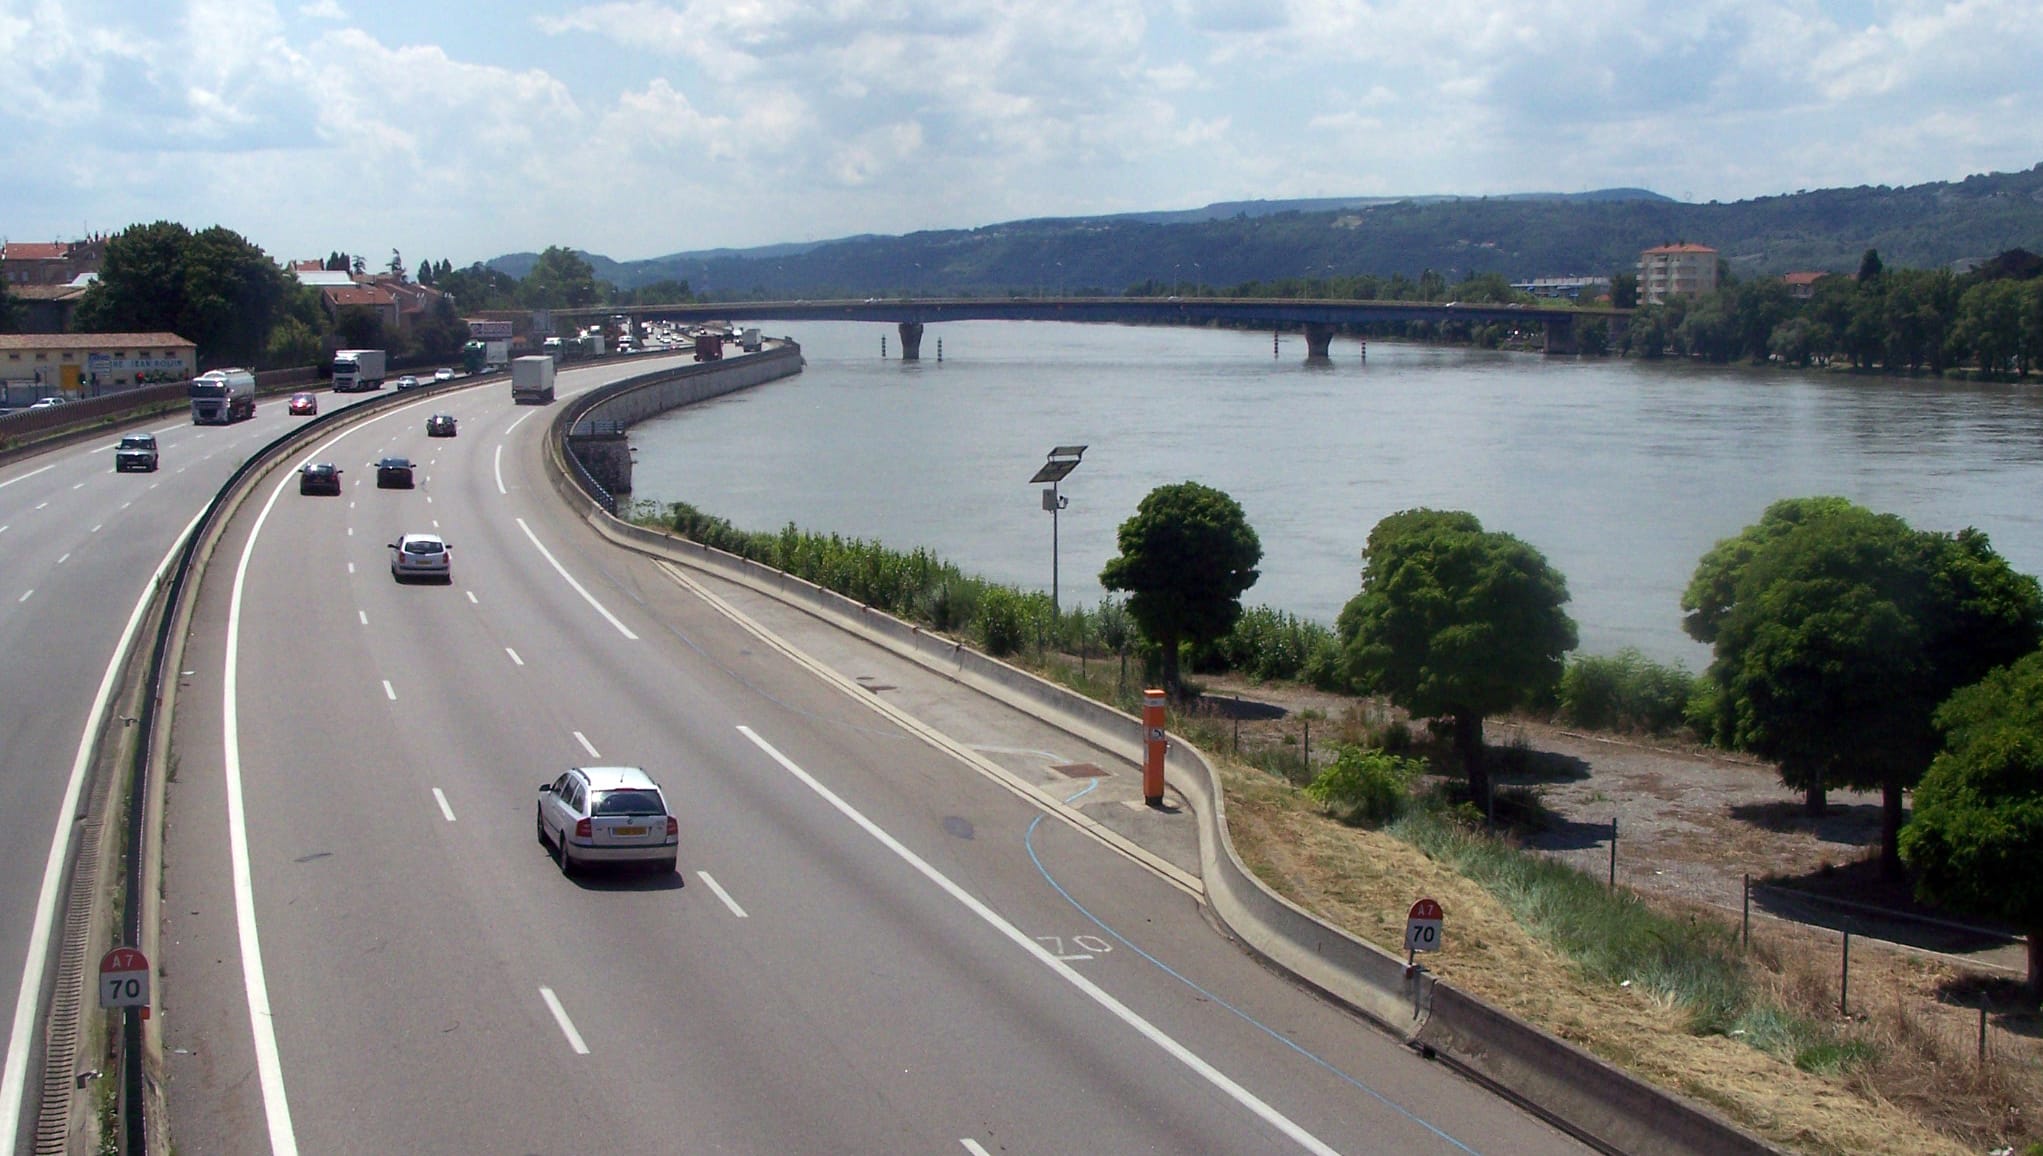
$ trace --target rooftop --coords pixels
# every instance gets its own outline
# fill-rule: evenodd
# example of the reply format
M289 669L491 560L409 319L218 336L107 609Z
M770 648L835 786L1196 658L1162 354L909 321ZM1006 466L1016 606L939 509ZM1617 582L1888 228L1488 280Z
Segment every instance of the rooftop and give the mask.
M1650 248L1643 251L1643 255L1689 253L1706 253L1713 254L1717 252L1714 248L1696 243L1682 242Z
M143 347L172 348L196 348L194 343L173 333L154 332L150 333L69 333L47 334L0 334L0 350L62 350L95 351L120 348Z
M66 257L69 246L63 243L9 242L0 247L0 260L61 260Z

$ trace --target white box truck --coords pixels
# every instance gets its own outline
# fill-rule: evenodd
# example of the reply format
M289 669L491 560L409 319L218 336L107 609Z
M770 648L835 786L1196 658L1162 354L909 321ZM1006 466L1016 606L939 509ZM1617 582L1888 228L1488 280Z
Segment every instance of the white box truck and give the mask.
M256 416L256 383L253 373L244 368L229 368L209 372L191 380L188 391L194 424L226 424Z
M548 404L554 400L555 365L552 358L544 355L517 357L511 364L513 401L518 404Z
M484 360L486 373L502 370L510 361L509 349L511 343L507 340L487 340L485 344Z
M757 327L747 327L742 330L739 343L744 352L758 352L762 344L761 330Z
M375 391L381 388L385 379L387 358L384 350L348 349L336 351L332 368L333 390L339 392Z

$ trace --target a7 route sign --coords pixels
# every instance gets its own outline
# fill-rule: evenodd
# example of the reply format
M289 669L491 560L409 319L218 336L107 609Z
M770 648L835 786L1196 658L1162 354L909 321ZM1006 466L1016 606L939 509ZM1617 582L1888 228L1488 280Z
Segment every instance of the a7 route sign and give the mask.
M1411 907L1408 917L1405 938L1405 945L1409 953L1439 951L1442 945L1443 910L1437 901L1423 897Z
M100 962L100 1007L105 1008L136 1006L146 1007L149 1003L149 966L145 954L131 947L118 947L107 953Z

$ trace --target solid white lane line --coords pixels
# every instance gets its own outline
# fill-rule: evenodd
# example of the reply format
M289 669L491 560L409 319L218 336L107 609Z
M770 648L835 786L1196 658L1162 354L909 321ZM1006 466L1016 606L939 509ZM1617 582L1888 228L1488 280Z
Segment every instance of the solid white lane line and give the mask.
M0 483L0 490L16 483L36 476L55 468L55 463L24 473Z
M201 516L197 514L177 536L151 576L146 581L107 666L86 719L56 822L28 939L28 947L0 1078L0 1153L16 1152L20 1113L23 1103L32 1032L38 1027L37 1005L47 965L58 896L69 854L78 803L119 671L125 664L143 616L161 580Z
M590 1050L571 1021L559 999L551 988L542 986L539 990L544 1001L576 1054L583 1055L590 1054Z
M506 652L514 663L519 666L525 665L524 661L513 648L505 647Z
M361 625L368 626L366 611L358 610L358 617Z
M500 494L507 494L508 492L504 482L501 467L501 462L503 451L503 447L500 442L495 448L493 459L493 468L496 484Z
M971 1138L961 1138L960 1143L973 1156L990 1156L986 1149Z
M395 701L397 696L390 681L386 679L382 681L382 686L389 700Z
M603 605L566 570L543 544L522 517L516 521L533 544L553 567L570 585L579 594L621 633L627 640L637 640L637 636Z
M288 482L288 477L278 481L246 540L236 571L231 595L224 660L223 725L230 859L245 992L250 1017L256 1062L272 1156L297 1156L297 1146L282 1074L273 1014L269 1003L256 917L239 744L238 705L238 660L242 609L248 572L260 534Z
M1064 962L945 875L771 745L747 726L739 725L740 733L845 817L983 921L1103 1008L1203 1079L1307 1151L1324 1156L1337 1156L1337 1151L1236 1082Z
M738 918L749 918L745 911L707 871L698 871L698 876L727 907Z
M582 732L577 730L572 732L573 736L585 750L591 758L601 758L598 751Z
M441 788L433 787L432 793L447 822L455 822L456 818L446 797Z

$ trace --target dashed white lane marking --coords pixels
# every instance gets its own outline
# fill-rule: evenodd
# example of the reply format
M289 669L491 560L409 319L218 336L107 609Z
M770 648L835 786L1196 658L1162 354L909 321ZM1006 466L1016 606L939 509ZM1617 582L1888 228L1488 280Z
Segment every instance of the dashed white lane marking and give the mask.
M103 523L101 524L96 524L91 528L90 533L96 534L102 529Z
M433 787L432 793L446 821L455 823L456 817L444 793L441 788Z
M348 504L348 508L352 509L356 508L356 501L351 499Z
M517 522L533 544L564 580L622 634L626 639L636 641L638 637L605 607L562 566L548 549L542 543L523 518L518 518Z
M698 871L698 876L727 907L737 918L748 918L747 913L707 871Z
M34 592L34 588L30 588L19 597L18 602L26 602L31 597Z
M347 536L354 536L354 527L347 527Z
M1245 1088L1053 954L924 859L754 732L749 726L740 725L736 728L767 756L876 841L1011 942L1174 1059L1305 1150L1320 1156L1338 1156L1334 1149Z
M495 448L493 460L493 467L496 484L500 494L508 494L504 482L501 467L503 448L502 444L498 444Z
M390 681L386 679L382 681L382 686L389 700L395 701L397 696Z
M479 602L472 590L464 591L469 601L473 604L479 604Z
M583 733L577 730L572 732L573 736L592 759L601 757L598 751Z
M34 509L39 511L46 508L50 504L48 501L44 501L35 506Z
M122 503L120 509L124 510L130 508L133 503L131 499L130 501Z
M54 463L19 475L4 482L0 482L0 489L56 468Z
M576 1054L581 1055L590 1054L590 1050L573 1024L552 988L543 986L539 989L542 998Z
M71 555L71 552L66 552L56 560L56 564L60 565L65 563Z
M358 610L358 617L361 625L368 626L366 611Z
M506 652L514 663L519 666L525 665L524 661L513 648L505 647Z
M961 1138L960 1142L966 1151L976 1156L990 1156L987 1150L971 1138Z
M75 491L83 488L86 483L84 481L73 485L71 489Z
M347 565L348 572L351 574L356 572L355 564L350 561Z

